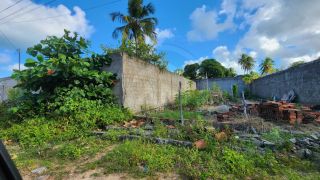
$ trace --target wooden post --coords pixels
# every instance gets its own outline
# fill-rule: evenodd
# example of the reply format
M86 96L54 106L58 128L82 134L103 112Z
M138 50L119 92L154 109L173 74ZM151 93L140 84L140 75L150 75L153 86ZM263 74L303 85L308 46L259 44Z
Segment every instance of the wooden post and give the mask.
M248 119L247 110L247 105L245 100L244 91L242 91L242 98L244 110L244 113L247 119Z
M179 82L179 103L180 117L182 125L184 125L183 113L182 109L182 105L181 92L182 87L181 82L180 80Z

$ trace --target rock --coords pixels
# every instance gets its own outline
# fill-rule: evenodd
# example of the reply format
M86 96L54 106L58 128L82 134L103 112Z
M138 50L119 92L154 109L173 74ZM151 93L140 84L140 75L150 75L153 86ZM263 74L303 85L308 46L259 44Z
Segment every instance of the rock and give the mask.
M214 107L213 111L219 113L224 113L229 112L230 108L230 106L225 105L222 105Z
M319 139L316 134L311 134L310 137L316 140L318 140Z
M299 157L302 158L310 158L312 155L312 151L308 150L310 149L304 148L306 149L301 149L297 151Z
M250 132L254 134L258 134L255 128L251 126L250 128Z
M275 144L271 142L266 140L262 140L262 147L274 148L275 146Z
M200 149L205 149L207 146L206 142L202 139L200 140L199 140L195 142L194 141L194 145L196 148L202 150Z
M44 167L40 167L31 171L33 174L38 174L39 175L43 173L47 170L47 168L43 166Z
M290 142L294 144L297 142L296 138L293 138L289 139Z

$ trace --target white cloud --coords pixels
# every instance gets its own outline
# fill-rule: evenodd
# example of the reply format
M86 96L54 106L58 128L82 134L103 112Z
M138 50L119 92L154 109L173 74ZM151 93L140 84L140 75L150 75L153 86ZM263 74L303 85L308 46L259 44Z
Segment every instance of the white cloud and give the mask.
M157 34L158 41L162 42L163 41L166 39L170 39L174 37L174 35L173 30L169 29L164 29L162 30L158 28L157 27L155 31Z
M17 63L15 64L14 64L7 66L7 71L12 72L14 71L12 70L19 70L19 64ZM20 66L20 70L24 70L27 69L22 63Z
M212 53L213 57L217 60L224 66L227 68L231 68L235 69L238 74L243 73L243 70L242 72L241 68L237 62L237 53L235 52L230 52L227 47L228 46L219 46L215 48Z
M173 34L174 29L161 29L157 28L156 27L155 32L157 35L157 45L158 45L162 44L165 40L170 39L174 37L174 32ZM148 44L153 44L152 40L147 36L145 36L145 42Z
M86 18L86 15L84 11L78 7L74 7L72 11L63 5L59 5L56 7L50 7L35 3L30 0L26 0L13 7L2 13L2 18L24 7L28 7L29 9L23 10L15 15L11 16L0 21L0 28L5 34L14 44L16 47L23 48L29 47L43 39L48 35L62 35L64 29L78 32L81 36L89 37L93 31L93 27L91 26ZM15 0L6 0L0 2L0 9L4 9L15 2ZM13 48L6 40L0 40L0 48ZM27 13L22 13L28 11L32 9L36 9ZM49 17L56 17L54 18L47 18Z
M301 60L310 61L318 58L320 54L320 22L318 18L320 15L319 6L320 8L320 1L316 0L303 1L297 0L292 0L288 1L282 0L248 0L246 1L242 1L239 12L237 12L237 16L245 21L240 26L247 26L249 29L244 36L238 43L237 48L238 51L253 50L257 52L262 58L265 56L270 56L277 59L280 59L279 66L287 66L297 60Z
M234 28L233 17L235 13L236 9L235 5L234 0L224 0L221 9L218 14L215 10L207 10L207 8L204 4L202 7L198 8L195 9L190 16L190 18L192 25L192 30L187 33L187 36L188 40L193 41L202 41L211 40L215 39L218 35L219 32L222 32L226 30ZM226 19L222 21L224 22L219 22L219 21L222 17L226 16Z
M184 67L189 64L200 63L204 60L209 59L209 57L207 56L203 57L201 57L197 59L193 60L189 60L185 61L183 67Z

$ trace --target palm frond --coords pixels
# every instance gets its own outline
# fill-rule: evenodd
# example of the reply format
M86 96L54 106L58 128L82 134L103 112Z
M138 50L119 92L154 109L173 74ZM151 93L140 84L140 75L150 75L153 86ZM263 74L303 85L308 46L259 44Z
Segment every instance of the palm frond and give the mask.
M127 23L128 21L128 17L119 12L114 12L110 14L111 18L113 22L117 20L118 22L123 23Z

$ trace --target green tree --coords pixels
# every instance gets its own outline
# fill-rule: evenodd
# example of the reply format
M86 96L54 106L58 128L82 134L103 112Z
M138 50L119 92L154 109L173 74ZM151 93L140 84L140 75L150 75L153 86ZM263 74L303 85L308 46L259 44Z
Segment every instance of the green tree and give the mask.
M218 60L212 59L208 59L201 62L199 70L199 75L203 78L205 78L207 76L209 78L216 78L225 77L226 68L217 61Z
M150 17L150 15L154 14L155 10L154 6L150 3L143 5L143 0L128 0L128 15L125 15L120 12L114 12L110 14L112 21L117 21L123 24L123 26L117 27L112 34L114 38L118 38L119 34L122 33L122 43L128 40L133 40L136 44L140 43L144 43L145 37L147 36L156 43L156 38L155 27L157 23L157 19L153 17Z
M294 62L289 66L291 67L295 67L305 63L305 61L301 60L299 61Z
M198 73L199 67L200 67L198 63L193 63L195 64L189 64L184 67L184 69L183 76L184 76L192 80L196 80L198 77Z
M252 70L255 64L255 60L250 56L245 54L242 54L240 59L238 60L238 64L239 63L241 67L244 71L246 73Z
M102 55L92 54L88 57L84 57L84 52L89 52L88 47L88 41L81 37L76 33L70 36L70 32L65 30L65 33L62 37L50 36L33 47L28 48L27 52L34 58L29 58L25 61L25 65L28 69L20 71L14 71L12 77L19 82L17 86L24 90L23 100L20 105L28 104L27 108L37 111L37 108L41 108L46 112L46 108L49 108L49 104L55 102L62 93L66 94L71 90L76 89L82 97L92 100L99 100L105 103L113 103L114 98L111 89L116 81L114 74L106 71L101 71L102 67L111 63L111 58L107 55Z
M183 69L177 69L173 72L175 73L181 76L182 76L184 72Z
M249 74L245 74L242 79L246 84L250 84L253 80L258 79L260 77L259 73L251 71Z
M274 65L274 60L269 57L266 57L264 61L260 64L260 70L262 75L267 74L269 74L275 72Z
M228 77L235 77L237 75L235 70L233 69L235 68L227 68L225 72L225 76Z

